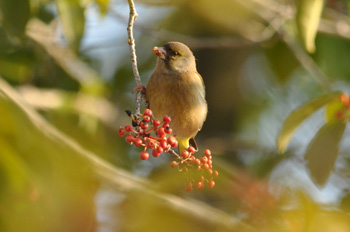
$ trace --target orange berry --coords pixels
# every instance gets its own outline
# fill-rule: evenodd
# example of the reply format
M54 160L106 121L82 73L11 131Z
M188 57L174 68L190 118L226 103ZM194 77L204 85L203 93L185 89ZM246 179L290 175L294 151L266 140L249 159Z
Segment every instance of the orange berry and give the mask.
M150 117L146 115L143 116L143 121L145 122L149 122L150 121Z
M147 129L149 125L148 124L148 123L142 121L140 124L140 127L143 129Z
M130 143L134 142L135 138L133 135L129 135L126 137L126 141L129 143Z
M141 160L147 160L149 157L149 153L145 151L142 151L142 153L141 151L139 155Z
M171 162L171 167L174 168L176 168L178 166L178 162L174 161Z
M187 151L192 154L196 152L196 149L194 147L190 146L191 147L188 147Z
M125 135L125 129L124 128L120 128L118 132L118 134L121 138L122 137Z
M215 185L215 181L212 180L208 182L208 186L209 188L213 188Z
M132 129L130 125L126 125L125 128L126 133L127 132L131 132Z
M206 163L204 164L203 165L204 170L205 169L209 169L209 165Z
M167 135L168 134L172 133L172 129L169 127L165 127L164 131Z
M181 156L184 158L188 158L189 154L189 152L185 150L184 149L181 153Z
M142 145L142 141L143 142L141 138L135 138L134 143L135 147L136 145L137 147Z
M165 134L164 128L160 127L162 128L160 128L157 130L157 134L159 137L163 137Z
M152 111L149 109L145 109L143 113L143 115L145 115L151 117L152 115Z
M204 186L203 182L199 181L195 183L195 188L198 189L202 189Z
M218 177L219 174L217 170L214 170L213 172L213 176L216 177Z
M160 125L160 121L158 119L154 119L153 122L154 127L158 127Z
M208 163L208 158L205 156L204 155L201 159L201 162L204 163Z
M207 156L211 156L211 151L208 149L205 150L205 155Z
M159 142L159 146L164 149L167 148L167 141L166 140L162 140Z
M170 144L171 147L176 147L178 143L175 137L174 136L170 136L169 138L168 136L167 143Z
M152 152L152 156L154 157L158 157L162 154L160 152L159 154L155 148Z
M146 143L146 147L152 149L155 147L155 142L152 140L148 140Z
M170 123L171 121L171 117L167 115L166 114L163 118L164 123Z

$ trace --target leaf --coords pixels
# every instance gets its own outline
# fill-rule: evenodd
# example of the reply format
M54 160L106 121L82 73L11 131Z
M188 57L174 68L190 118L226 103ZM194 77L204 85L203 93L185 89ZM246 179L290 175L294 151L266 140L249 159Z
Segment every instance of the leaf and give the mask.
M83 38L85 22L84 9L80 4L80 0L57 0L56 2L57 8L62 25L64 34L68 42L70 47L75 51L79 51L80 41Z
M308 52L311 53L315 52L315 39L323 7L324 3L324 0L297 0L297 9L296 20L299 36L303 45Z
M106 11L107 13L108 6L110 1L108 0L95 0L96 4L99 6L101 15L105 15Z
M30 5L29 0L0 0L0 13L2 17L1 18L1 27L2 27L11 35L20 36L20 37L24 35L25 27L30 17Z
M324 185L333 169L338 153L338 149L339 143L342 137L346 125L346 121L342 121L331 121L324 125L318 132L308 147L305 155L305 159L307 162L307 166L309 170L311 177L316 184L321 186Z
M332 121L336 121L342 118L345 108L346 110L344 103L339 100L340 101L335 101L328 104L325 111L325 115L327 122Z
M324 96L317 98L306 103L294 111L287 117L279 134L276 141L278 150L281 154L284 152L294 134L302 122L310 116L316 111L320 108L331 102L338 100L341 95L338 91L334 93L328 94Z

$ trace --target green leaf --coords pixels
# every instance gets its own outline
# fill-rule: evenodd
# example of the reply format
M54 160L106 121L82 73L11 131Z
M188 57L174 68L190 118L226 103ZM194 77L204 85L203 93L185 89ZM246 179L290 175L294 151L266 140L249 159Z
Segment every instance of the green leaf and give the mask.
M324 3L324 0L297 0L297 9L296 20L299 36L303 45L308 52L313 53L315 50L315 39L323 7Z
M101 15L105 15L105 14L107 11L109 3L109 0L95 0L96 4L99 6Z
M305 157L310 174L313 180L316 184L321 186L324 185L334 167L335 161L337 157L338 153L338 149L339 143L342 137L346 125L346 121L339 120L341 121L333 121L329 122L322 127L318 132L311 143L309 145L306 152Z
M340 101L335 101L328 104L325 111L325 115L327 122L332 121L336 121L340 119L343 113L346 108L344 104L344 103L339 100Z
M59 15L62 25L65 36L68 42L70 47L75 51L79 51L80 41L83 38L85 22L84 9L80 4L80 0L57 0L56 3Z
M30 5L29 0L0 0L0 14L2 14L1 21L1 28L2 27L11 35L22 37L24 34L25 27L30 17Z
M324 96L317 98L306 103L294 111L287 117L279 134L276 141L278 150L281 154L284 152L294 134L302 122L310 116L316 111L320 108L331 102L338 100L341 95L340 91L334 93L328 94Z

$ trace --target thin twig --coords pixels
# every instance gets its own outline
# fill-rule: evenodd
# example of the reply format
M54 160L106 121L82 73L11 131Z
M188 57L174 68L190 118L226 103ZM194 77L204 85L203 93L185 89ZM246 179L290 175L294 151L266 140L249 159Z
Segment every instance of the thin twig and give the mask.
M130 11L128 25L127 29L128 35L128 42L130 50L131 55L131 61L134 77L135 80L138 86L142 85L142 82L139 73L137 63L137 59L135 46L135 42L133 34L133 29L134 23L138 16L137 12L136 11L135 5L133 0L128 0L129 7ZM137 91L136 98L136 115L140 114L141 103L142 99L142 93L139 91Z
M137 63L137 58L136 53L135 42L133 34L133 29L134 23L138 16L135 5L133 0L128 0L130 12L127 30L128 34L128 42L130 50L131 55L131 62L135 81L138 86L142 86L142 82L139 73ZM136 98L136 110L135 114L136 116L140 115L141 102L143 97L142 93L141 91L137 91ZM180 157L174 150L170 149L166 152L168 153L175 157L180 158ZM145 104L147 105L149 104L145 98Z

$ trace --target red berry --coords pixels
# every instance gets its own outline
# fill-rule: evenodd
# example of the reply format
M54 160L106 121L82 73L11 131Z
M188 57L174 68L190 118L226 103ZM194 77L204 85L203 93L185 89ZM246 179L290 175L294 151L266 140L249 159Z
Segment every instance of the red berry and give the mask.
M145 122L149 122L150 121L150 117L146 115L144 115L143 120Z
M198 189L202 189L204 185L203 182L199 181L195 183L195 188Z
M118 132L118 134L121 138L122 137L125 135L125 131L124 128L120 128Z
M212 180L208 182L208 186L209 188L213 188L215 185L215 181Z
M201 159L202 164L203 163L207 163L208 162L208 158L205 156L204 155Z
M132 129L130 125L126 125L125 128L126 133L127 132L131 132Z
M166 140L162 140L159 142L159 146L164 149L167 148L167 144L168 145Z
M188 147L187 151L192 154L196 152L196 149L194 147L190 146L191 147Z
M212 169L206 169L206 170L210 177L213 173Z
M203 165L204 170L205 169L209 169L209 165L206 163L204 164Z
M177 141L175 137L174 136L170 136L169 138L168 136L167 143L171 145L171 147L175 147L177 145Z
M155 142L152 140L148 140L146 143L146 147L152 149L155 147Z
M164 123L170 123L171 121L171 117L167 115L166 114L163 118Z
M162 127L164 128L169 127L170 127L168 123L164 123Z
M137 147L142 145L142 141L143 142L141 138L135 138L134 143L135 147L136 145Z
M171 163L171 167L176 168L178 165L179 164L175 161L172 161Z
M197 165L200 165L201 163L200 159L196 159L195 162Z
M148 123L142 121L140 124L141 128L143 129L147 129L149 125L148 124Z
M198 171L202 170L201 169L201 166L199 166L195 169Z
M165 133L168 134L172 133L172 129L170 127L166 127L164 130Z
M141 151L139 155L141 160L147 160L149 157L149 153L145 151L142 151L142 153Z
M151 117L152 115L152 111L149 109L145 109L143 113L143 115L145 115Z
M185 190L188 192L192 192L193 191L192 186L188 186L190 187L186 187Z
M178 141L176 139L175 141L172 145L171 143L171 147L177 147L178 145Z
M157 152L161 154L162 152L163 154L164 149L162 147L158 146L156 150L157 150Z
M218 177L219 174L217 170L214 170L213 172L213 176L216 177Z
M181 152L181 156L184 158L188 158L189 154L190 153L186 150L184 150Z
M155 148L152 152L152 156L154 157L158 157L162 154L160 152L159 154Z
M134 142L135 138L133 135L129 135L126 137L126 141L129 143L130 143Z
M205 155L207 156L211 156L211 151L208 149L205 150Z
M154 127L157 127L161 124L159 120L158 119L154 119L153 122Z
M157 132L157 133L159 137L163 137L165 134L164 127L163 129L162 127L158 129Z

